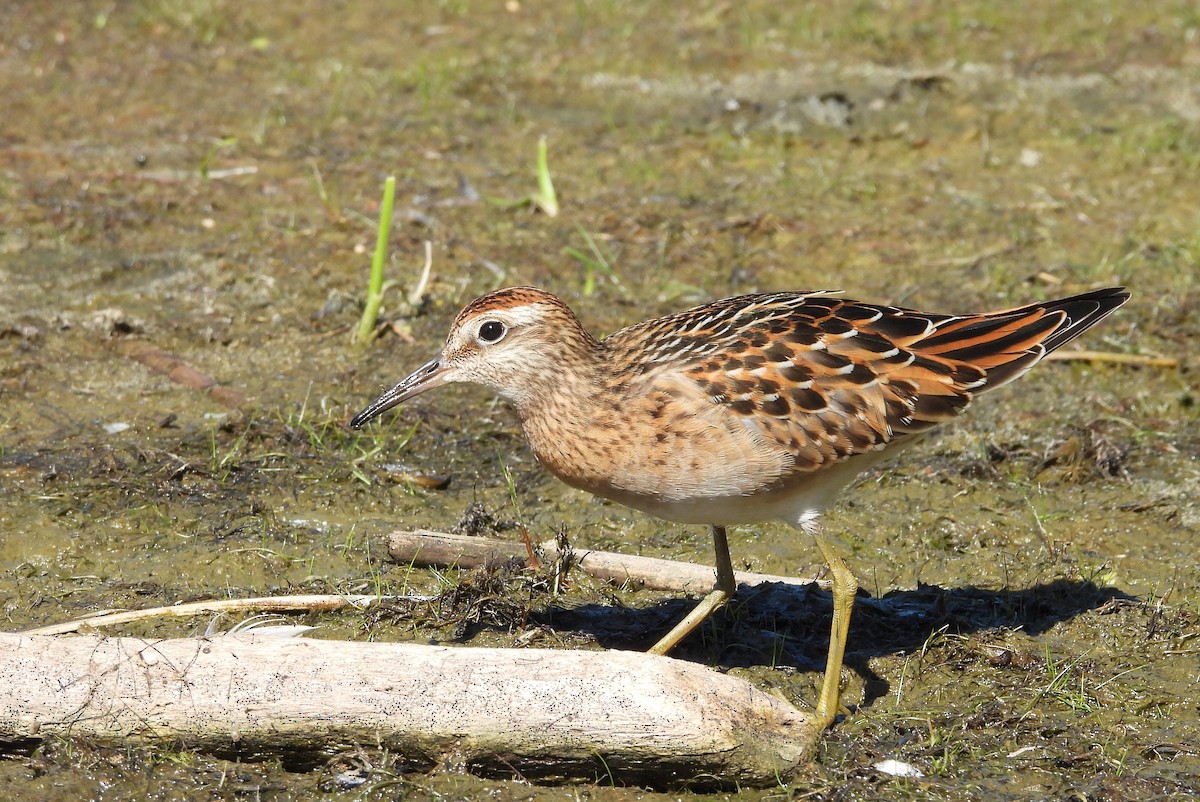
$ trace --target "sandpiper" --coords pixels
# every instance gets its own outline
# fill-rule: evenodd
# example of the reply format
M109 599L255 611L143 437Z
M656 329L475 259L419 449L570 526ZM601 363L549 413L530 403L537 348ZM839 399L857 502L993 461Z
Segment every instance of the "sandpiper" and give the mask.
M725 532L726 526L779 519L812 535L830 568L834 609L826 669L816 709L818 724L828 726L838 714L841 667L857 581L817 522L822 511L858 474L896 452L899 446L963 411L976 395L1018 378L1049 353L1088 330L1130 298L1123 288L1102 289L1067 298L984 314L933 314L846 299L831 291L767 293L728 298L624 328L601 340L593 337L561 299L543 290L519 286L490 292L467 305L454 320L442 351L355 416L350 424L357 428L410 397L448 382L470 382L490 388L514 404L533 453L565 483L668 520L711 525L716 553L715 590L650 650L664 655L735 593L736 585Z

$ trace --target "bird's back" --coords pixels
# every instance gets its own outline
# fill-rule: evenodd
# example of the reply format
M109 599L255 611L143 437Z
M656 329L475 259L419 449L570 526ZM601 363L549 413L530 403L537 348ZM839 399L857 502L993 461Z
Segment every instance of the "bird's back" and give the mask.
M626 394L665 392L664 404L694 388L711 409L693 409L739 422L766 449L782 449L791 461L778 476L764 476L765 484L776 484L791 475L819 470L858 454L881 450L897 438L925 431L961 413L977 394L1018 378L1044 356L1089 329L1127 300L1129 294L1118 288L991 313L960 315L932 314L844 299L827 292L751 295L727 299L625 328L602 341L615 363L625 363Z

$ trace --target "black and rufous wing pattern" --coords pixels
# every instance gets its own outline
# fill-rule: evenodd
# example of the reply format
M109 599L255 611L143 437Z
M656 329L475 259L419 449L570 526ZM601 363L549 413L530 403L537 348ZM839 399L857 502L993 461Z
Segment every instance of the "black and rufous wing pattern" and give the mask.
M809 472L856 454L881 449L897 437L925 431L963 411L976 394L1017 378L1046 355L1094 325L1127 300L1129 294L1118 288L998 312L964 315L940 315L843 299L829 293L781 293L735 297L633 326L610 335L603 345L638 365L636 372L648 377L679 373L696 383L709 398L788 451L794 460L791 472Z

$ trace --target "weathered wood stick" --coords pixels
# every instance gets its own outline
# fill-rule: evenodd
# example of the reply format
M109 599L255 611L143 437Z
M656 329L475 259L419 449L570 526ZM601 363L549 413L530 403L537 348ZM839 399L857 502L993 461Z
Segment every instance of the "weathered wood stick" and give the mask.
M611 581L638 583L648 589L700 593L706 593L713 588L715 569L710 566L610 552L580 549L574 551L575 565L590 576ZM389 556L395 561L420 566L456 566L470 569L495 558L526 557L526 550L523 543L419 529L410 531L396 531L387 536ZM809 585L814 580L748 572L734 572L738 584L754 585L770 582L797 585ZM540 545L549 559L558 557L558 548L552 540Z
M201 372L177 357L150 344L135 340L116 342L113 347L120 354L143 364L155 371L167 376L171 381L193 389L204 391L217 402L227 407L236 409L245 406L245 397L236 390L219 384L216 379Z
M116 610L100 611L78 619L24 630L18 634L33 635L54 635L75 632L89 627L114 626L154 618L182 618L211 613L239 612L248 610L277 612L290 611L336 610L349 606L364 608L379 601L384 597L372 595L342 595L322 594L230 599L204 600L136 610Z
M449 761L485 776L522 776L543 781L599 781L664 787L775 784L803 759L818 735L809 716L742 680L687 662L642 653L470 648L238 636L161 640L80 635L60 637L0 633L0 741L36 740L50 736L84 736L101 742L174 744L181 741L199 749L253 756L262 753L319 756L357 743L399 752L408 765L427 768Z

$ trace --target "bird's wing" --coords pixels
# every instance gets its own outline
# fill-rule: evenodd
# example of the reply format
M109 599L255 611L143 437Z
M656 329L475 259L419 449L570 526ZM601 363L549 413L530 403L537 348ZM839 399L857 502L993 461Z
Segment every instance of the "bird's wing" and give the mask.
M685 379L697 385L712 403L791 455L793 462L788 473L810 472L851 456L880 449L898 437L927 430L963 411L976 393L1018 377L1050 351L1093 325L1129 297L1120 290L1111 290L999 312L969 315L940 315L843 299L828 292L755 295L732 298L626 328L605 340L605 344L634 356L647 387Z

